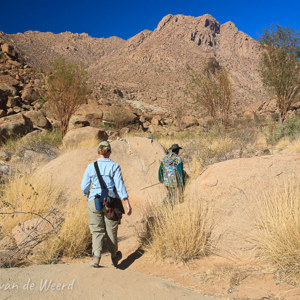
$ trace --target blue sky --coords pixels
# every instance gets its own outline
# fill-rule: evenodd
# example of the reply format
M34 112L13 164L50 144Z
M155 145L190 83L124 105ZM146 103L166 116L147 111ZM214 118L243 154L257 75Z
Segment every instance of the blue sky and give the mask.
M23 32L29 30L48 31L56 33L68 31L75 33L85 32L94 37L105 37L116 36L127 39L145 29L154 30L161 19L168 14L183 14L197 17L206 13L210 14L222 24L231 20L240 30L257 39L257 33L261 33L262 27L269 27L271 23L289 26L296 29L300 29L300 0L234 0L230 1L222 0L205 1L199 0L189 0L145 1L125 0L121 1L83 0L59 0L22 0L7 0L1 2L0 23L0 31L7 33Z

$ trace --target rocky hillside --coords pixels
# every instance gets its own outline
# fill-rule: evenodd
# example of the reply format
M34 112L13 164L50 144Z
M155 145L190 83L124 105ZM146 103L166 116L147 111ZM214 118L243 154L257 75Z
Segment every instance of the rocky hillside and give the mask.
M24 33L10 34L0 33L0 39L13 45L24 55L26 61L40 68L45 62L59 56L76 61L80 61L89 66L90 80L94 87L93 92L93 98L100 103L110 100L130 103L133 107L155 111L172 111L178 103L184 103L187 113L189 107L194 110L188 103L188 98L184 92L191 70L201 71L204 65L210 57L215 57L220 64L229 70L235 89L235 105L236 111L256 102L263 103L267 98L257 71L260 51L257 42L249 36L238 30L232 22L221 24L208 14L198 17L179 15L168 15L163 18L154 31L145 30L126 41L116 37L105 38L93 38L87 35L68 32L57 34L28 31Z
M22 136L36 129L50 129L52 126L50 122L40 110L39 95L36 88L39 84L39 79L37 79L36 71L30 66L25 63L21 55L9 44L0 41L0 146L7 138Z

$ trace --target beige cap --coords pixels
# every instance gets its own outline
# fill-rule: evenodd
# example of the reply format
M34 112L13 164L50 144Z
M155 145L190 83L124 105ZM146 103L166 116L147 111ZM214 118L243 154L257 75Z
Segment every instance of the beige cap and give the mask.
M107 147L109 151L110 149L111 151L111 146L109 142L107 141L103 141L99 143L98 148L101 146Z

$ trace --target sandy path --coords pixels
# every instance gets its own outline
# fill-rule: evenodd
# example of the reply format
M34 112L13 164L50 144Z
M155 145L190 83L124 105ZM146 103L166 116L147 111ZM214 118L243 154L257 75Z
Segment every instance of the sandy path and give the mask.
M187 299L210 300L215 298L203 296L191 290L179 286L169 280L164 280L146 275L134 273L129 271L124 271L110 267L105 267L97 269L92 268L86 263L68 264L30 266L25 268L18 268L4 269L0 270L0 299L112 299L116 300L137 299L157 299L161 300L166 299Z

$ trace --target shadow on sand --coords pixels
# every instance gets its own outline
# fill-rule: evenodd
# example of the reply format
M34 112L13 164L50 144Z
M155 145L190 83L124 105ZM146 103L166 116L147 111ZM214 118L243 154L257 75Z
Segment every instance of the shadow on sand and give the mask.
M123 270L127 269L134 261L138 259L144 254L144 250L142 250L139 246L139 248L132 253L133 254L128 255L126 259L125 259L119 264L117 268Z

